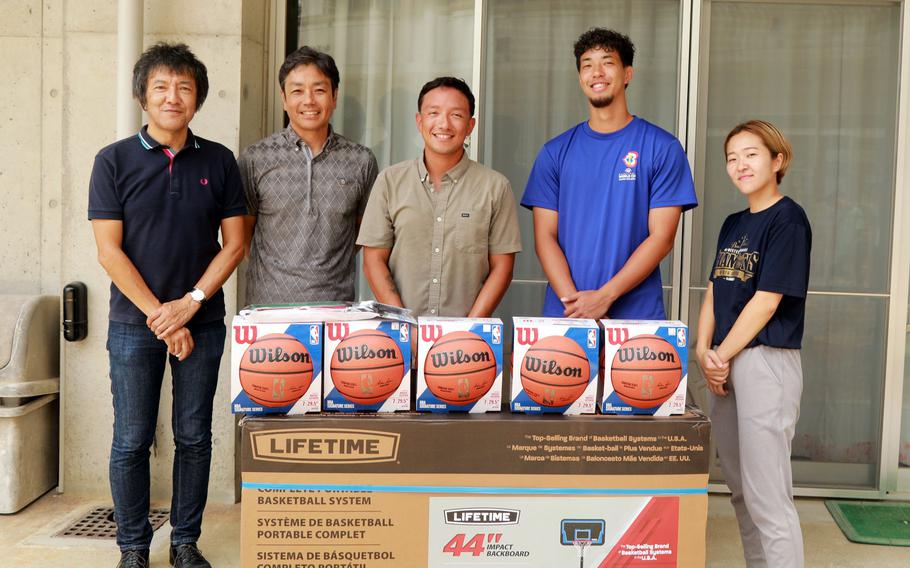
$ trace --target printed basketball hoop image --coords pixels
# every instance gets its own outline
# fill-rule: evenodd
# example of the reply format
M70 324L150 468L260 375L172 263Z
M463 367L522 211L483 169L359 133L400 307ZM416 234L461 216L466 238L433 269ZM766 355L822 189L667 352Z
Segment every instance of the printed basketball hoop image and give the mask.
M591 545L600 546L604 544L604 537L605 521L602 519L562 519L560 526L560 541L562 545L574 545L578 551L579 563L579 568L584 568L584 556L586 548Z

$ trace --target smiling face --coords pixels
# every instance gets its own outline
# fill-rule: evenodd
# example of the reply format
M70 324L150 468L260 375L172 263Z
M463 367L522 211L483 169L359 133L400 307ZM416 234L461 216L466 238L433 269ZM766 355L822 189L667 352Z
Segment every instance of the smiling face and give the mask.
M783 160L783 154L772 156L770 151L759 136L747 131L743 131L730 138L726 147L726 170L732 182L742 194L751 199L775 194L778 190L778 185L776 176L781 167Z
M618 53L612 50L608 51L601 48L592 48L584 53L579 60L579 81L582 91L589 100L589 104L595 108L604 108L610 106L614 100L621 98L624 100L626 85L631 81L634 69L630 66L624 66Z
M149 133L158 140L162 140L186 130L196 111L197 92L195 80L190 74L163 67L159 67L150 73L147 81L145 109L148 115L149 123Z
M299 65L289 72L285 80L282 96L283 106L288 115L291 124L297 134L303 138L308 134L326 133L328 129L328 125L337 102L337 91L333 93L330 79L316 65Z
M475 125L475 120L470 114L469 102L466 96L456 89L448 87L439 87L429 91L424 95L420 110L416 116L416 124L425 144L425 151L441 155L452 155L462 152L465 138L470 135Z

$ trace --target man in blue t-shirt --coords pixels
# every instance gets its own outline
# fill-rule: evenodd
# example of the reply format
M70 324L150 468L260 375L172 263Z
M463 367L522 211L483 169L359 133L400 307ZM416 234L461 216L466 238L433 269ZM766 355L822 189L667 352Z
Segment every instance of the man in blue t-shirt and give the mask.
M533 210L536 251L549 281L542 315L592 318L665 319L659 264L672 248L681 213L698 205L690 169L682 146L672 134L629 113L625 92L633 76L634 46L626 35L597 27L581 35L574 47L580 86L589 103L589 119L547 142L539 153L529 177L521 205Z

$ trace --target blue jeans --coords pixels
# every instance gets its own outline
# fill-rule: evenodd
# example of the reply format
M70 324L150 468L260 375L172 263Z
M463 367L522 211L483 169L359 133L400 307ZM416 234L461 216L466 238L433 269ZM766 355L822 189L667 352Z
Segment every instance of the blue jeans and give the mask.
M110 459L110 483L118 528L117 541L121 551L149 549L153 534L148 518L150 495L149 451L155 435L161 389L166 361L170 362L173 387L172 426L176 448L173 466L173 485L170 517L172 545L195 543L201 534L201 521L207 498L211 453L211 429L213 404L226 332L223 321L187 325L196 345L190 356L181 362L167 354L167 345L144 326L110 321L107 348L109 352L111 385L114 411L113 438Z

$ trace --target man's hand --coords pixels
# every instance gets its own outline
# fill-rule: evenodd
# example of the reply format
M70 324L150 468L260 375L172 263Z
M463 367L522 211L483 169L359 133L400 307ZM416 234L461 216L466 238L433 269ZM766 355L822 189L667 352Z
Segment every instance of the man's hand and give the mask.
M200 308L200 304L192 299L189 293L179 299L164 303L150 314L147 319L147 325L151 331L155 334L158 339L163 339L185 326Z
M613 302L606 293L599 289L597 290L591 290L579 291L571 294L560 299L565 307L564 313L565 317L574 318L578 318L599 319L605 317Z
M178 358L179 362L185 360L191 353L196 345L188 329L184 327L181 327L163 338L168 348L168 353Z
M729 366L729 362L724 362L714 350L708 349L697 351L697 359L700 367L705 378L708 389L714 394L718 396L727 396L726 385L730 370Z

